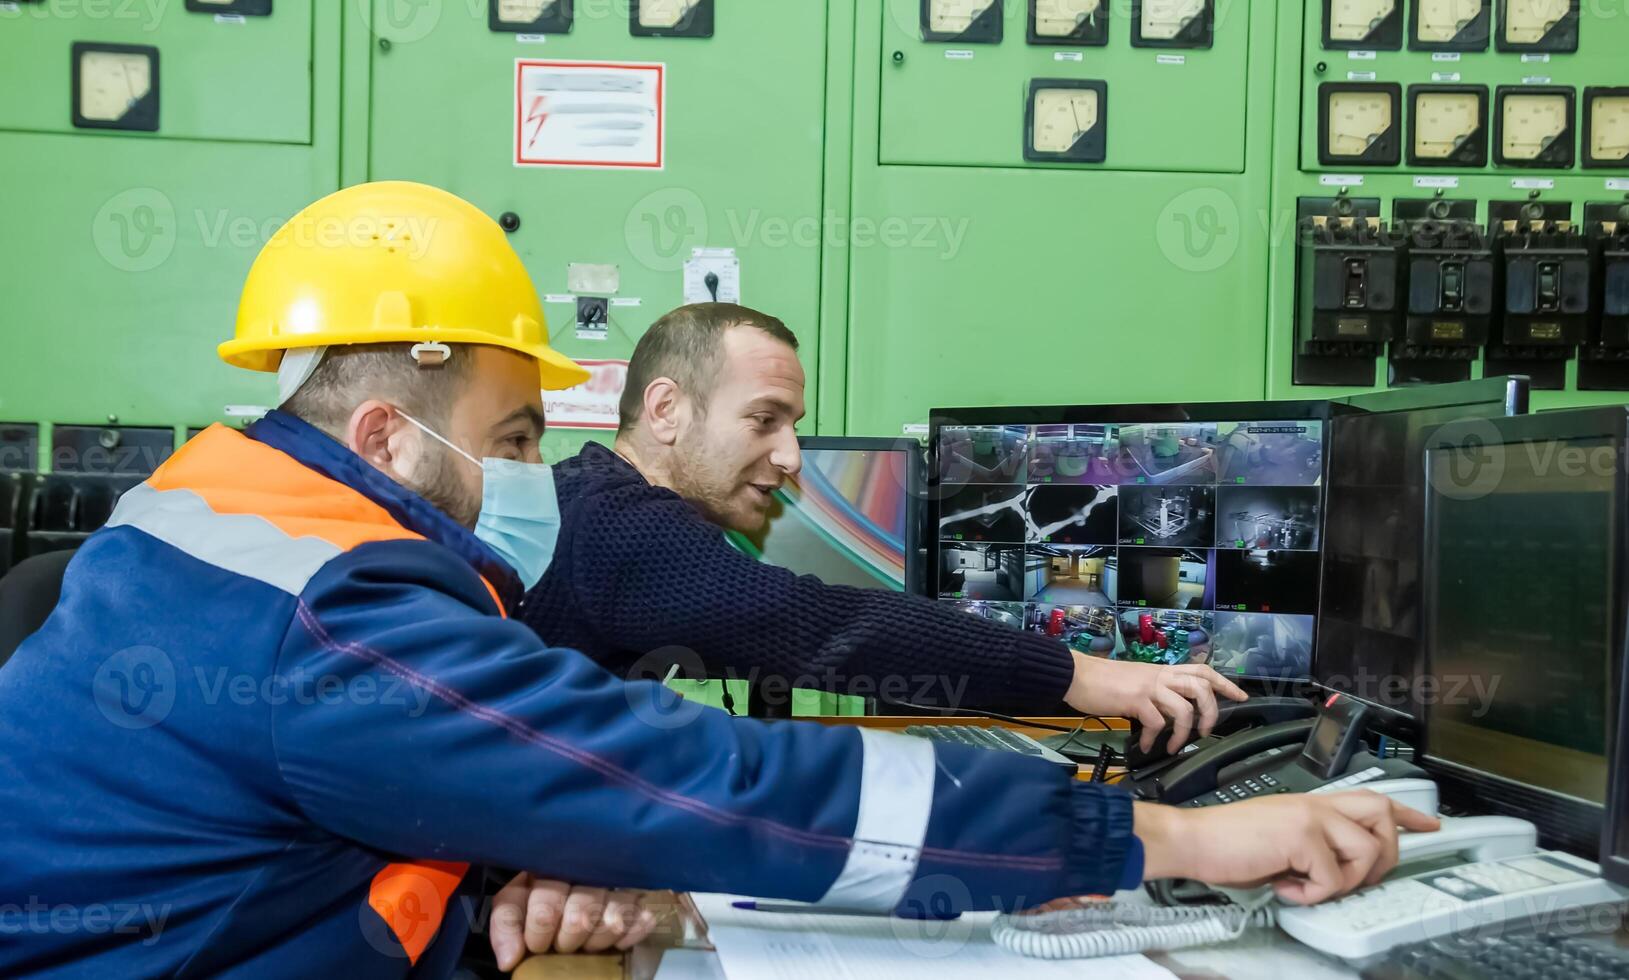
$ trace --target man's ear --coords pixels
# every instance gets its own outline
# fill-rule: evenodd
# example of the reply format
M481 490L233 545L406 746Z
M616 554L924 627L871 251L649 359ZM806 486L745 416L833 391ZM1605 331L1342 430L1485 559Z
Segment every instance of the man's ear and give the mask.
M643 401L643 424L657 443L671 447L676 441L688 406L681 390L673 378L661 377L652 381L645 389Z
M382 401L371 399L357 406L347 424L346 441L349 448L359 456L388 475L395 471L400 448L394 438L401 427L394 409Z

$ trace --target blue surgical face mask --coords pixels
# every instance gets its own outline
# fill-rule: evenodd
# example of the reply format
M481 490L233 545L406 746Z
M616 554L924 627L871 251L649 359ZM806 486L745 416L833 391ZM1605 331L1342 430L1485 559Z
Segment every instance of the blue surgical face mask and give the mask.
M474 534L512 567L528 590L538 583L552 562L561 522L554 478L549 465L490 457L480 461L411 416L401 413L404 418L481 469L483 476L483 500Z

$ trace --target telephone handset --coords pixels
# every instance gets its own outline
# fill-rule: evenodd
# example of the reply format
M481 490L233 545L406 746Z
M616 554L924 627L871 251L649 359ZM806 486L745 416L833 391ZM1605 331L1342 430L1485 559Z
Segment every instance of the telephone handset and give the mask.
M1274 696L1261 696L1242 702L1219 701L1217 720L1212 730L1211 739L1228 736L1251 728L1300 719L1310 719L1317 714L1317 704L1305 698ZM1204 739L1191 740L1173 756L1168 747L1169 737L1164 732L1151 749L1145 752L1140 747L1142 725L1134 720L1131 724L1123 752L1126 768L1138 776L1152 767L1195 751L1194 747L1206 744Z
M1279 793L1309 792L1327 787L1346 788L1381 779L1420 778L1426 774L1412 764L1396 759L1382 759L1364 749L1369 709L1361 702L1335 694L1324 703L1317 719L1285 721L1241 732L1216 741L1180 758L1176 763L1136 787L1142 797L1165 803L1201 807Z

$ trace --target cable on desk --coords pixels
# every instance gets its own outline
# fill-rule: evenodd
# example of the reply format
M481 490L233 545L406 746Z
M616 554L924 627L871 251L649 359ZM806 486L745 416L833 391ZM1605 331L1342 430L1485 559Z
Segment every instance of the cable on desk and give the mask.
M1252 927L1270 927L1277 922L1271 891L1247 906L1232 904L1170 908L1121 902L1101 902L1066 910L1023 915L1001 914L992 924L992 939L1005 949L1031 958L1072 959L1134 954L1154 950L1166 950L1231 941Z

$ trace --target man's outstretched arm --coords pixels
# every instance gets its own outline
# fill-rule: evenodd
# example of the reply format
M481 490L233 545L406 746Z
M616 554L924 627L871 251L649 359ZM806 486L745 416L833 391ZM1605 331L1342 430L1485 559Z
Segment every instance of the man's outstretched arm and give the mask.
M570 566L576 605L600 638L610 645L641 652L677 647L694 652L710 670L777 676L798 686L884 697L889 700L1036 714L1055 714L1065 705L1084 714L1138 717L1150 742L1170 722L1174 736L1210 729L1218 696L1242 701L1244 693L1206 666L1160 667L1087 658L1052 638L995 624L945 604L909 595L826 584L744 556L679 497L641 485L606 493L587 505L574 534ZM546 636L546 623L531 621Z

